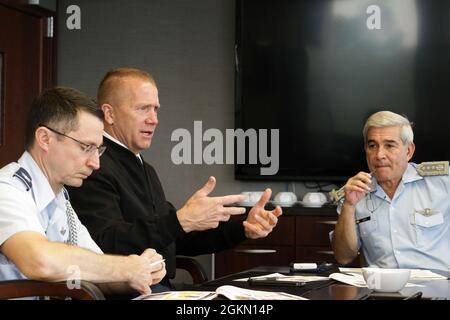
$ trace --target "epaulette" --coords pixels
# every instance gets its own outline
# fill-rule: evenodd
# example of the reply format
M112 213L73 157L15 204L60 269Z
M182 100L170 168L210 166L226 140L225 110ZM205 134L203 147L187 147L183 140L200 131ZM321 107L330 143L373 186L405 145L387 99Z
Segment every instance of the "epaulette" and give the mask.
M15 177L19 179L25 186L26 187L26 191L29 191L32 187L32 179L30 175L25 169L21 167L14 173L13 177Z
M433 176L448 175L449 173L449 161L438 161L434 162L424 162L418 165L417 165L416 169L419 175L423 177L429 176Z

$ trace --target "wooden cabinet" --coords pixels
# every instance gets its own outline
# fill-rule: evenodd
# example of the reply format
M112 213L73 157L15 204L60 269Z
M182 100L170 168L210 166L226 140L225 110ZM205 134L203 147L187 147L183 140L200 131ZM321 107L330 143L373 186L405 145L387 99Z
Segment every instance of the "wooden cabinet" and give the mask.
M283 214L279 219L278 225L270 235L263 239L245 241L235 248L219 253L215 255L215 278L219 277L251 268L264 265L267 266L287 266L292 262L336 262L333 255L329 238L329 232L333 230L338 217L334 206L320 208L307 208L301 207L283 208Z

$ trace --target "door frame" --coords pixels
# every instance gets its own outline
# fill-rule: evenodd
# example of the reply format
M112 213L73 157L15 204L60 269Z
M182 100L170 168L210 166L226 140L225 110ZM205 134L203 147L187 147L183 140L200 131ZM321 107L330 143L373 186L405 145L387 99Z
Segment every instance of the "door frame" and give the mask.
M53 18L53 33L51 38L43 34L44 39L43 44L43 54L44 58L40 69L41 71L40 77L41 81L40 86L40 92L44 89L53 87L57 81L56 77L57 73L56 67L57 65L57 34L56 30L57 22L56 11L52 11L38 6L29 4L27 0L0 0L0 5L7 7L33 15L33 16L41 18L42 30L47 30L48 18Z
M57 37L56 28L57 24L56 17L56 11L49 10L35 5L30 5L27 0L0 0L0 6L6 9L22 13L37 19L38 30L33 30L38 32L41 57L38 62L37 74L35 74L38 86L34 88L37 93L41 92L45 89L55 86L57 82ZM10 94L5 82L0 89L2 93L0 98L2 99L1 104L3 107L0 111L3 113L0 118L0 138L3 138L0 142L2 148L16 142L11 140L11 135L7 139L6 132L6 121L11 121L6 119L6 96ZM13 160L5 152L4 157L0 157L0 167ZM4 60L2 71L3 81L6 81L7 66ZM7 31L14 37L15 27ZM14 115L8 114L8 119L14 119ZM49 33L49 24L52 32Z

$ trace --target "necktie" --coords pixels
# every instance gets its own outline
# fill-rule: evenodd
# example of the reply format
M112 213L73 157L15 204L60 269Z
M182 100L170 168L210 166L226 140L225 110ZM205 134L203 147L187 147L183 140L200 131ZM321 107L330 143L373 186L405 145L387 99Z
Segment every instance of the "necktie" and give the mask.
M71 245L77 246L78 242L77 226L76 223L75 214L69 200L66 200L66 209L67 221L69 229L69 235L67 243Z
M69 199L69 195L66 189L63 189L64 196L66 200L66 211L67 223L69 230L69 234L67 242L67 244L77 246L78 244L78 237L77 226L76 222L75 213L72 207Z

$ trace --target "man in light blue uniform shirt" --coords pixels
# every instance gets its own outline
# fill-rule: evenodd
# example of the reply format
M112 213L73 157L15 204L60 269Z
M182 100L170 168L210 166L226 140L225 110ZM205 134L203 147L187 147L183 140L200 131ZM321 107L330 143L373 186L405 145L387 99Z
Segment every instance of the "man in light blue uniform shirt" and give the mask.
M34 100L28 116L26 130L26 150L18 162L9 164L0 170L0 280L31 279L49 281L80 280L85 280L100 283L107 293L124 293L136 290L143 294L151 293L149 286L159 282L166 274L164 262L158 263L162 258L154 249L147 249L141 255L119 256L104 255L79 220L70 203L68 194L63 185L79 187L91 173L99 168L100 163L99 158L105 149L102 145L103 124L101 115L93 102L74 89L60 87L45 91ZM104 283L115 283L110 286Z
M30 154L26 151L17 162L10 164L0 170L0 197L2 206L0 218L0 243L2 243L12 235L24 231L32 231L40 234L51 241L69 243L69 235L71 231L66 213L66 193L63 188L56 196L47 179ZM101 254L101 250L91 238L87 230L74 214L74 220L77 236L77 245ZM7 280L26 278L4 255L0 253L0 279ZM25 169L20 173L21 168Z
M447 271L450 266L450 180L447 163L432 163L421 168L413 163L408 163L414 153L413 132L409 120L393 112L383 111L374 114L368 119L363 130L365 145L366 157L370 173L361 172L349 179L344 187L345 193L344 200L338 208L340 215L332 237L332 244L338 263L347 264L355 259L361 249L368 265L386 268L410 268L431 269Z

